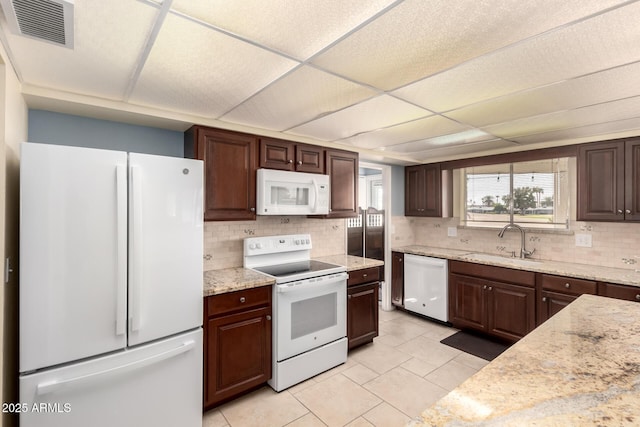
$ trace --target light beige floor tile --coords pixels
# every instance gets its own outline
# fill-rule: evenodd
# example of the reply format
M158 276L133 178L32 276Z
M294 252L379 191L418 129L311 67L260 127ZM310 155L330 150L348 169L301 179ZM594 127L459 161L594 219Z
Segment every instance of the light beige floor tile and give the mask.
M312 413L309 413L286 425L288 427L327 427L324 423Z
M362 417L358 417L358 418L346 425L345 427L376 427L368 421Z
M424 323L414 323L403 318L399 318L379 324L379 329L385 333L385 335L391 335L403 340L408 341L425 333L429 330Z
M462 363L454 359L425 376L424 378L450 391L454 389L468 378L477 372L477 370Z
M415 357L410 359L402 364L400 366L421 377L425 376L439 367L440 365L435 364Z
M366 351L361 351L354 355L353 357L356 361L370 369L380 374L384 373L406 361L412 357L409 354L399 351L393 347L380 343L375 343L372 345L367 347Z
M299 418L308 413L308 410L287 391L278 393L269 387L264 387L258 390L224 405L219 408L222 413L232 427L237 427L258 425L283 426Z
M227 427L228 425L227 421L219 410L215 409L204 413L203 416L203 420L202 427Z
M440 324L433 322L427 322L428 326L428 331L422 335L426 337L434 340L439 342L443 339L448 337L459 331L457 329Z
M395 319L401 316L402 314L399 310L385 311L381 309L379 309L379 313L378 314L379 318L379 322L384 322Z
M307 380L293 386L287 389L288 392L294 395L299 392L317 383L317 381L313 378L311 378Z
M457 356L453 359L459 362L477 370L481 369L489 363L489 361L467 353L461 351L461 354Z
M320 382L325 380L335 375L344 371L358 363L355 360L348 358L346 362L333 368L315 376L313 378L316 382Z
M296 398L319 418L323 422L329 426L343 426L357 418L382 402L378 397L341 374L337 374L296 394Z
M410 417L387 403L383 402L362 416L375 426L381 427L388 426L403 426L410 421Z
M421 336L397 347L397 350L404 352L412 356L433 364L437 366L443 365L455 357L461 354L462 352L453 348L440 343L425 337Z
M387 345L393 347L395 347L405 343L408 341L405 336L400 336L392 334L386 333L382 330L381 333L376 339L375 337L375 342Z
M379 374L363 365L359 364L355 364L355 365L348 369L342 372L342 374L349 378L357 384L361 385L379 376Z
M412 418L418 415L432 404L447 394L447 390L428 381L410 372L403 368L399 367L386 373L362 386L390 404Z

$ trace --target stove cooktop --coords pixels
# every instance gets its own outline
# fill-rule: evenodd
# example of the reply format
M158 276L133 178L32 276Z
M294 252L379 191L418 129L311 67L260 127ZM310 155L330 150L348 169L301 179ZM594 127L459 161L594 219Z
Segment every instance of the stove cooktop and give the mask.
M276 278L276 282L280 283L292 281L346 271L346 267L314 260L301 261L252 268L255 270Z

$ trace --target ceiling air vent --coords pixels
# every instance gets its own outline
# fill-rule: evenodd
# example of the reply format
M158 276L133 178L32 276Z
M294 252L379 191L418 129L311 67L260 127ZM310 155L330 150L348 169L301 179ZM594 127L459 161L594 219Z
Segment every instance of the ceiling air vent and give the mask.
M73 0L0 0L3 7L8 24L14 32L29 37L46 41L73 49Z

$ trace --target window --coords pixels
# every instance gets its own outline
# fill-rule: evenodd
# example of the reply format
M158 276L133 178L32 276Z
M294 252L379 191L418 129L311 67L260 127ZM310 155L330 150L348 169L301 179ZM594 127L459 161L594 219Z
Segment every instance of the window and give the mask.
M469 167L460 170L461 192L461 223L468 226L501 227L510 222L529 228L555 228L566 229L570 218L571 192L570 166L575 164L575 159L565 157L524 162Z

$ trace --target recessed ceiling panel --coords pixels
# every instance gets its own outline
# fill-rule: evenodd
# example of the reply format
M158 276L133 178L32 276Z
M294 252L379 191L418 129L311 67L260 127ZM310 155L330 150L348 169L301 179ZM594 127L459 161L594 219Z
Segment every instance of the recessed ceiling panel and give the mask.
M123 97L139 55L144 45L158 12L157 8L126 0L111 0L92 2L80 1L75 3L75 24L74 47L71 49L9 33L7 37L16 67L19 71L24 83L69 92L115 100Z
M640 60L640 28L637 24L640 20L640 3L636 2L570 26L551 32L468 62L458 67L395 91L394 95L439 112L450 110L511 93L557 82ZM532 7L540 6L535 2Z
M386 90L390 90L447 69L463 62L603 9L619 2L615 0L575 0L559 2L555 0L540 0L533 2L524 2L517 0L478 0L440 1L407 0L313 60L315 64L351 78Z
M367 132L399 123L411 121L431 114L430 112L387 95L382 95L320 118L292 129L288 133L316 138L321 140L332 141L349 137L362 132Z
M439 137L417 141L394 145L385 149L386 152L409 153L421 152L427 149L431 149L446 146L459 146L476 142L494 141L500 139L479 130L473 130L471 131L463 132L458 134L446 135Z
M558 142L575 140L579 139L583 140L587 139L593 141L605 139L621 137L630 135L619 135L621 132L637 136L640 131L640 117L612 122L590 125L577 128L566 129L519 137L512 139L519 144L530 144L546 142Z
M631 118L640 117L640 96L621 100L570 110L521 119L497 125L489 126L483 129L500 137L511 139L515 139L520 136L536 134L569 128L573 128Z
M131 96L131 102L209 117L217 117L225 113L265 86L295 67L298 63L255 46L238 40L186 19L169 14L164 23Z
M489 141L448 147L442 147L434 148L420 152L412 153L411 157L420 162L431 162L446 159L457 158L462 156L473 157L488 154L489 152L511 148L517 145L507 141L501 140L494 140Z
M377 95L375 91L368 88L324 72L309 66L303 66L284 77L222 117L220 120L260 127L267 129L281 131L306 122L327 113L341 109Z
M280 0L246 0L240 1L218 0L174 0L172 4L173 9L260 44L303 60L311 56L347 33L391 4L395 0L360 0L354 1L332 0L312 0L302 1Z
M640 94L640 61L633 64L616 68L575 79L565 81L493 99L449 112L445 115L474 126L485 126L561 110L566 110L596 104Z
M398 125L359 134L341 141L359 147L370 149L381 147L387 147L402 143L436 137L441 135L450 134L457 132L461 132L469 128L454 121L440 116L431 116L425 118Z

